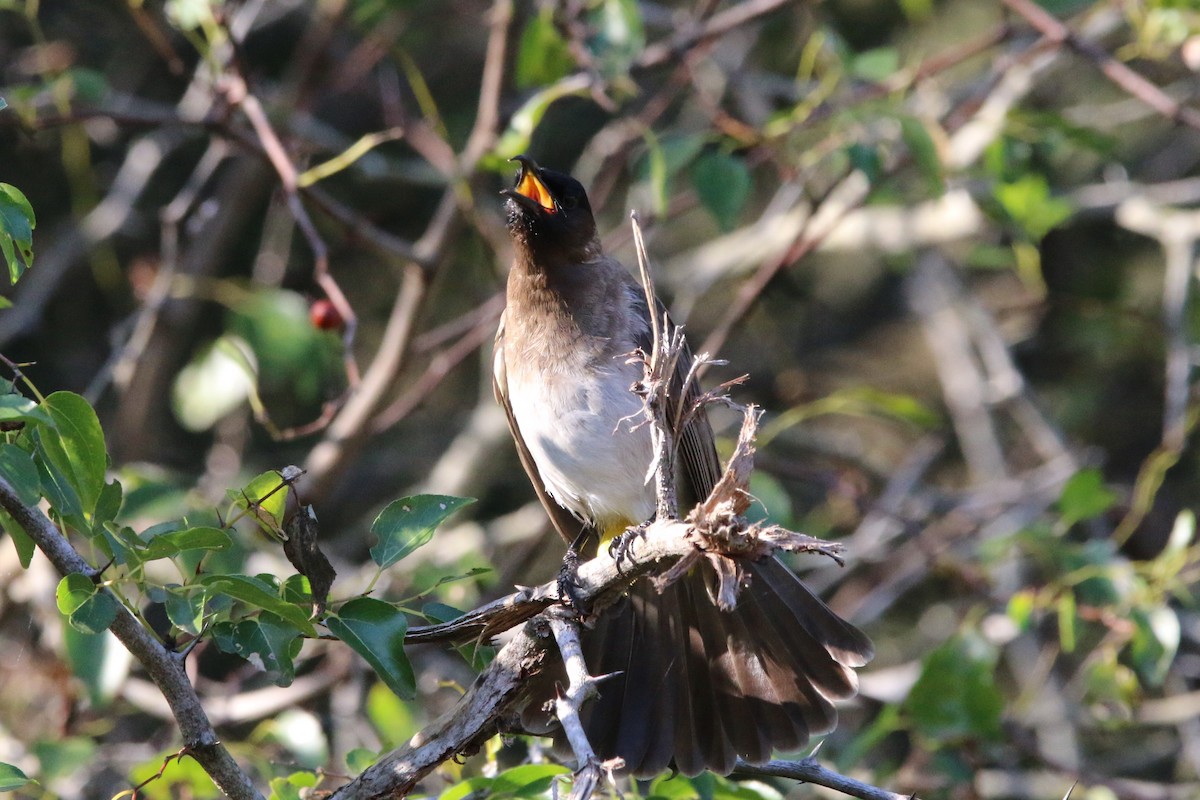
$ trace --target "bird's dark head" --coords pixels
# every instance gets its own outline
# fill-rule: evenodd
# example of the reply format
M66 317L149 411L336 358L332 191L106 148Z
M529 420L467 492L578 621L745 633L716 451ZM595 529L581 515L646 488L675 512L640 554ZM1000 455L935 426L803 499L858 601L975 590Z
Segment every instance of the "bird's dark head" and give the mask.
M516 246L536 262L547 263L565 261L576 263L589 260L599 254L595 221L584 187L571 176L539 167L532 159L525 156L513 158L520 166L514 187L501 192L506 197L508 228Z

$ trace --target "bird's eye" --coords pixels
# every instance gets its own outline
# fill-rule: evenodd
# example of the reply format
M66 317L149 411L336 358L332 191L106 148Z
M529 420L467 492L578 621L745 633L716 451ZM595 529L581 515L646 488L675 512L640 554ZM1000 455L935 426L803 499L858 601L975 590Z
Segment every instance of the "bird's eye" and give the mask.
M578 199L573 196L565 196L560 202L561 207L566 210L570 210L576 208L578 205Z

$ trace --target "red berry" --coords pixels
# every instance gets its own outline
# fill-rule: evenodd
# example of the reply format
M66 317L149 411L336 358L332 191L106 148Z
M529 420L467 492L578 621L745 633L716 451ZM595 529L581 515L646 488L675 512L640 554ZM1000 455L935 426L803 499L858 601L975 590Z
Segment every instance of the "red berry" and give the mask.
M321 330L330 331L340 331L344 326L344 319L332 302L324 297L311 302L310 311L310 319L313 326Z

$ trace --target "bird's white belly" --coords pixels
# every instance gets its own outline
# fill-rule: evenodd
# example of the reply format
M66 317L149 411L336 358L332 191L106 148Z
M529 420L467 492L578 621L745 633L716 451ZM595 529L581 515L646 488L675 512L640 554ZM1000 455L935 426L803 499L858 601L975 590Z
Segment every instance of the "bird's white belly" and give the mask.
M628 389L638 375L619 361L603 374L580 380L574 370L572 376L545 372L509 395L520 432L549 494L561 505L582 519L604 526L632 524L648 520L655 510L652 486L644 481L653 455L649 431L643 424L642 401Z

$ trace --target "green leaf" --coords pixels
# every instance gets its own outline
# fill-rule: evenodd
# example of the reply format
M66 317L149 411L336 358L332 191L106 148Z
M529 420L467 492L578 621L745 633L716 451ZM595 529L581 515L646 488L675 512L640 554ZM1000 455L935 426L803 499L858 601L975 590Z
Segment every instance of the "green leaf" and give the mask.
M901 136L911 155L916 166L925 180L929 194L936 196L941 195L945 189L945 181L943 168L937 148L926 126L921 120L911 117L902 117L900 121L901 125Z
M27 505L35 505L42 496L40 482L35 462L31 454L13 444L3 443L0 447L0 474L13 488L22 502Z
M1131 617L1136 626L1130 647L1133 664L1144 684L1153 687L1161 686L1178 651L1182 629L1177 613L1167 605L1150 608L1134 608Z
M883 47L865 51L854 56L849 65L849 71L853 76L863 80L875 82L881 82L891 77L899 68L900 60L898 51L894 48L888 47Z
M115 479L103 486L95 506L92 523L95 530L106 523L112 522L120 511L123 500L123 491L121 483Z
M149 542L141 557L146 561L174 557L185 551L194 550L224 550L232 545L232 539L226 530L210 527L197 527L154 536Z
M347 752L345 756L345 763L351 775L357 775L375 763L379 759L379 754L367 748L359 747Z
M490 796L507 795L518 797L532 797L546 793L555 777L570 773L569 769L561 765L553 764L525 764L508 769L496 776L490 790Z
M1036 593L1028 588L1015 593L1011 596L1007 606L1007 614L1014 624L1022 631L1029 631L1036 605Z
M1069 527L1077 522L1098 517L1111 508L1117 500L1116 495L1104 483L1103 476L1099 469L1089 468L1075 473L1066 483L1057 504L1064 525Z
M61 517L84 529L88 528L84 515L83 504L70 477L61 470L44 455L48 449L55 449L62 453L54 431L45 432L41 429L36 429L33 433L32 439L35 445L35 451L42 456L35 461L42 492L54 510Z
M1048 183L1042 175L1029 173L1021 176L1011 182L997 184L993 190L996 200L1011 219L1033 242L1038 242L1050 231L1069 218L1073 212L1072 205L1063 199L1051 197Z
M222 594L238 601L245 603L258 610L267 611L285 620L310 638L316 638L317 634L309 618L308 612L280 597L275 586L262 578L243 575L213 575L201 578L201 584L210 590L210 595Z
M249 344L240 337L226 334L198 353L178 374L172 386L171 407L180 424L189 431L200 432L209 430L220 420L255 396L257 391L258 364Z
M6 763L0 762L0 792L10 792L20 788L32 782L20 769L13 765ZM4 101L0 98L0 103Z
M544 89L538 91L528 98L509 120L508 127L498 140L492 152L483 161L483 165L492 170L503 171L510 169L509 161L514 157L527 151L534 132L550 105L562 98L570 96L586 96L588 92L588 84L568 78L554 83Z
M388 568L409 554L430 541L436 528L452 513L463 506L474 502L473 498L433 495L418 495L397 500L388 505L378 516L372 525L371 531L379 538L377 544L370 549L370 556L380 568Z
M640 9L636 0L600 0L592 3L587 19L592 35L587 38L586 45L592 54L595 65L601 74L610 81L626 76L634 62L645 46L645 34Z
M133 658L110 631L99 634L86 633L68 625L64 630L64 652L72 673L84 684L93 708L102 709L109 705L127 678Z
M520 89L549 85L568 74L575 66L575 61L566 42L554 24L554 8L548 4L539 8L538 14L529 20L521 36L516 59L516 86Z
M299 653L303 643L296 625L271 613L264 612L255 617L236 622L226 621L215 624L212 629L213 638L222 651L238 655L250 661L273 676L274 682L280 686L289 686L295 678L294 659Z
M693 185L701 202L717 221L722 230L730 230L735 227L737 219L749 196L751 185L751 176L743 160L721 152L713 152L703 156L695 162L690 172Z
M119 606L115 598L108 592L101 589L88 576L78 573L73 573L66 576L59 582L56 592L57 605L61 613L67 617L72 627L84 633L99 633L105 631L116 618Z
M317 776L311 772L304 771L295 773L289 776L272 779L269 784L271 790L268 800L301 800L310 796L310 792L302 792L303 789L310 789L317 785Z
M96 414L89 403L81 396L68 392L57 392L48 396L42 405L53 420L53 432L45 428L38 431L42 455L61 472L79 498L83 513L89 517L93 514L98 499L105 486L105 475L107 460L103 432Z
M248 512L264 531L273 535L281 535L288 494L291 490L290 486L286 485L278 472L271 470L257 476L239 492L233 492L235 506Z
M6 512L0 509L0 527L9 534L13 541L22 568L28 569L36 548L35 544L21 526Z
M144 787L138 791L138 800L173 800L177 798L188 798L192 800L206 800L224 797L198 761L191 757L178 758L176 748L168 752L160 752L130 770L130 784Z
M41 424L52 424L53 420L48 412L33 401L19 394L9 392L0 396L0 421L7 422L18 421Z
M389 750L407 741L417 732L419 727L410 707L406 704L382 682L376 682L371 686L366 699L366 715L380 738L385 750Z
M361 655L372 667L383 682L400 698L409 700L415 697L415 676L404 650L404 638L408 625L407 620L401 611L388 603L368 597L360 597L345 603L337 612L326 619L326 626L344 642Z
M36 219L31 205L23 193L12 185L0 182L0 249L3 253L8 266L11 283L15 284L26 269L32 266L34 256L32 246L32 232L36 225Z
M956 740L968 737L995 739L999 737L1003 698L995 683L996 649L982 638L972 632L955 637L932 652L925 659L920 677L905 700L904 707L916 728L925 735L938 740Z
M854 142L846 148L847 156L852 167L857 170L861 171L872 185L878 183L883 171L883 164L878 147L860 142Z
M42 779L48 780L72 774L79 770L81 766L90 763L94 756L98 745L92 739L81 736L64 737L51 740L41 740L34 744L33 751L38 760Z
M694 161L704 147L705 139L700 135L668 134L658 138L651 130L647 129L644 134L647 151L644 158L639 160L636 170L639 182L643 182L648 186L655 214L666 215L674 177L685 167Z
M168 618L173 625L183 631L196 635L203 629L208 596L204 588L192 586L184 587L172 585L166 587L165 608Z
M1074 653L1077 641L1076 631L1077 607L1075 593L1066 590L1059 598L1057 605L1057 616L1059 632L1060 645L1064 653Z

